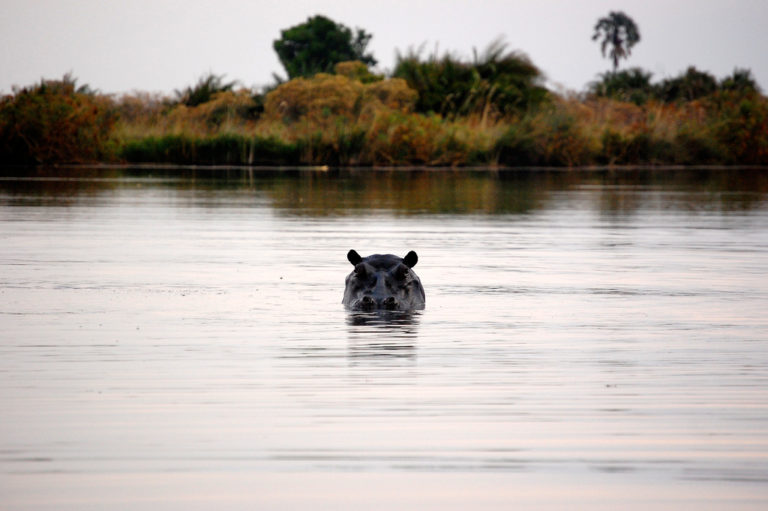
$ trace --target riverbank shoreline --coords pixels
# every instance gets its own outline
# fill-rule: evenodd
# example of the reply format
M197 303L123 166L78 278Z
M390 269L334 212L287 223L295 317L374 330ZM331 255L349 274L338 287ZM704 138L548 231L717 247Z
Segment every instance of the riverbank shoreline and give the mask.
M339 76L325 75L306 85L305 95L287 96L277 105L273 94L288 92L279 89L269 94L262 113L254 111L260 105L246 92L221 92L205 103L193 106L138 97L117 98L76 92L73 82L49 82L3 99L0 111L0 161L11 164L42 164L89 163L211 166L393 168L585 168L591 167L768 164L768 99L755 91L721 91L693 101L635 103L609 98L550 94L547 101L516 113L479 115L422 113L389 97L412 90L389 83L382 98L365 94L349 105L342 85L363 87L358 81ZM289 105L300 109L290 116ZM340 102L327 106L331 96Z
M756 170L768 173L768 165L592 165L568 167L556 166L504 166L500 165L450 166L405 165L401 166L279 165L223 165L148 163L84 163L78 164L4 165L0 165L0 177L8 177L12 173L26 178L31 173L62 170L110 170L165 171L206 171L211 172L224 171L287 172L322 172L331 173L340 171L349 172L433 172L501 173L560 172L568 173L577 172L632 172L702 171Z

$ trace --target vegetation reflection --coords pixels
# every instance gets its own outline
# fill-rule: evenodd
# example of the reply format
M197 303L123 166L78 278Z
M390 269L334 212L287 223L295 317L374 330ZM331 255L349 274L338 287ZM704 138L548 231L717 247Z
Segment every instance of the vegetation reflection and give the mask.
M128 169L49 169L39 168L31 171L34 177L13 177L15 173L6 171L0 179L0 204L53 205L74 205L99 198L107 203L114 195L155 188L165 188L177 191L179 199L211 207L229 207L235 204L262 204L242 201L249 196L260 196L279 214L306 216L362 216L379 215L526 214L556 206L559 191L588 191L583 197L597 201L596 209L607 212L630 213L650 206L691 211L699 210L744 211L765 207L768 200L768 176L759 170L748 168L639 169L581 171L577 172L530 170L499 171L463 170L456 171L339 169L327 170L277 170L180 168Z

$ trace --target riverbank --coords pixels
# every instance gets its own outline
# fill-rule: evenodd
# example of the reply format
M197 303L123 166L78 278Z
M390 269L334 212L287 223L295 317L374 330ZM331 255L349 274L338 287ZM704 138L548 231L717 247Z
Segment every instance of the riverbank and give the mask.
M366 84L350 76L321 74L309 79L297 79L280 86L263 97L246 90L217 92L206 102L191 106L165 98L143 94L115 98L76 88L73 80L45 81L4 98L0 106L0 159L7 164L113 163L199 165L393 167L407 166L432 167L563 167L635 165L719 165L768 164L768 100L757 91L721 91L693 101L667 103L655 101L637 104L604 97L549 94L546 101L518 113L502 115L491 108L466 115L442 115L414 112L416 94L402 79L392 78Z
M548 103L515 116L494 118L475 116L451 118L411 112L404 105L388 106L383 104L330 108L326 105L313 108L294 119L268 109L258 121L249 122L236 114L236 95L226 92L216 100L221 103L218 115L229 119L219 124L211 121L215 109L194 108L176 112L175 122L162 125L121 123L117 129L120 142L119 158L127 162L193 164L372 166L541 166L572 167L590 165L664 165L755 164L768 163L768 105L761 95L722 94L701 101L670 105L654 103L641 106L605 98L566 98L553 95Z

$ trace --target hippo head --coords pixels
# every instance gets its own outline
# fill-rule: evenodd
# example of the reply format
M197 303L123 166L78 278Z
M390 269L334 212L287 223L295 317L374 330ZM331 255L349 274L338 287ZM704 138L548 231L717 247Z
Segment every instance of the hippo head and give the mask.
M410 251L404 258L389 254L385 255L376 254L363 258L354 250L350 250L347 255L348 260L355 268L346 278L346 286L343 301L345 307L355 310L408 310L423 309L425 304L425 294L419 278L412 269L418 261L418 256L414 251Z

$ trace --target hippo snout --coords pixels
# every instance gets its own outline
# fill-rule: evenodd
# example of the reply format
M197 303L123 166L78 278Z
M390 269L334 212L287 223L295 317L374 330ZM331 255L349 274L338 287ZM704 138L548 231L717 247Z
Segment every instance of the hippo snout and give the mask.
M359 302L359 308L366 310L382 309L389 310L399 310L399 303L395 297L391 296L377 300L374 296L366 295L361 298Z

